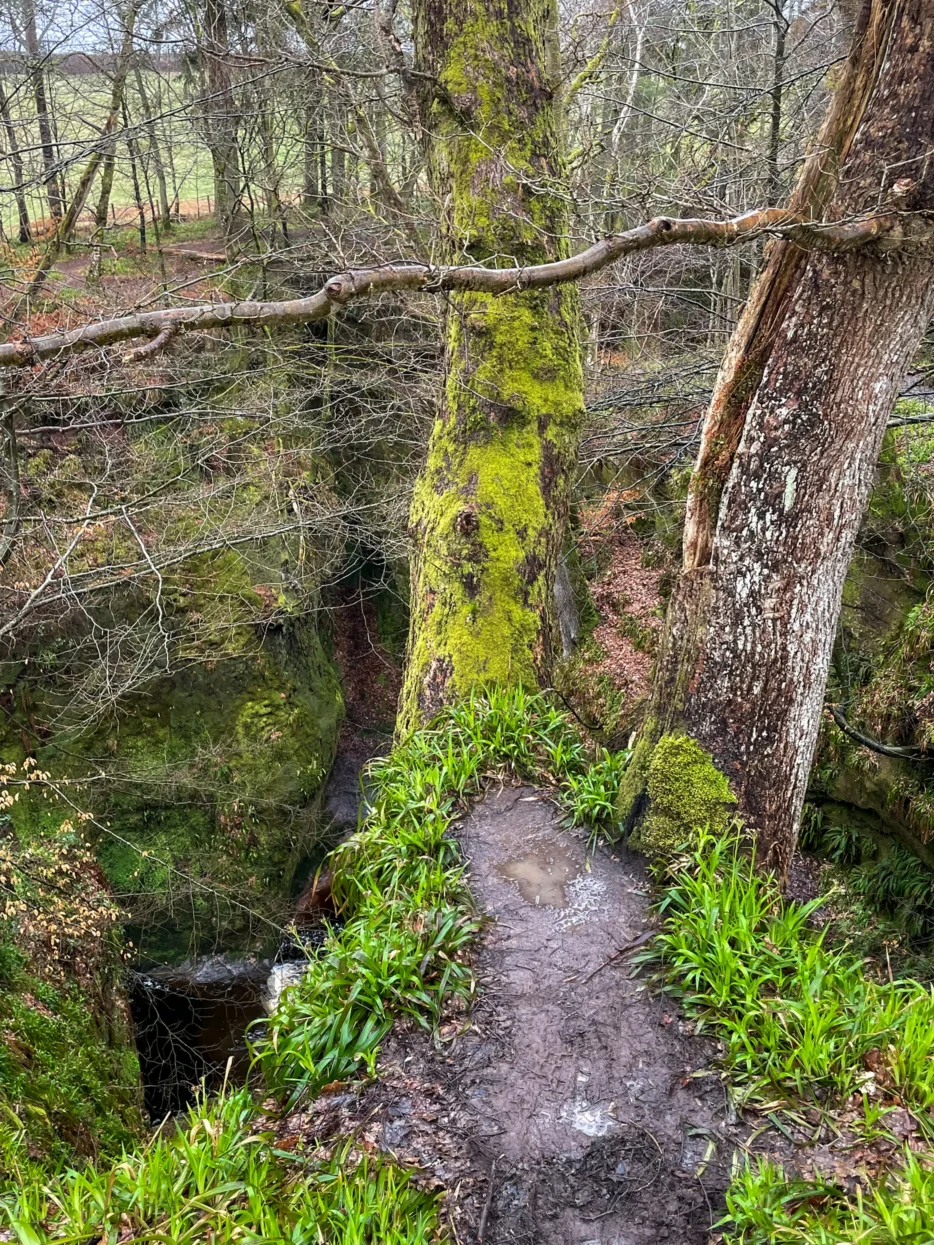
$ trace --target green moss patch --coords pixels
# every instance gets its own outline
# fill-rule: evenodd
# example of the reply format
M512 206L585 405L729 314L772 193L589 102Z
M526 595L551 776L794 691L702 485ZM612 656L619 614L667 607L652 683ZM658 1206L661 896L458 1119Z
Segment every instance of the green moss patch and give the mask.
M689 735L663 735L652 749L647 768L646 789L648 804L646 815L633 840L633 844L650 856L667 857L696 842L699 832L706 830L714 834L723 833L729 824L736 801L725 776L716 768L710 755Z
M0 1181L21 1181L29 1171L40 1175L81 1158L118 1158L123 1148L137 1144L143 1131L138 1064L129 1021L119 1004L119 988L114 980L100 979L93 986L53 985L25 971L23 958L10 943L0 944Z

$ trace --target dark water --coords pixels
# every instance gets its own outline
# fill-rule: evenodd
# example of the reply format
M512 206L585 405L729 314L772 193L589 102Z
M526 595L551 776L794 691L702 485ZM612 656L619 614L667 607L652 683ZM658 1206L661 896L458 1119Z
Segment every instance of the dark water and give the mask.
M337 917L312 922L284 938L273 959L213 957L199 962L135 973L130 981L130 1004L135 1030L146 1109L154 1123L192 1106L202 1084L209 1090L217 1089L225 1079L239 1085L246 1080L251 1062L247 1037L257 1038L263 1029L253 1023L265 1019L266 983L274 963L305 962L319 952L330 932L339 929L342 923Z
M194 1100L202 1082L209 1089L217 1089L225 1075L238 1084L245 1079L250 1064L245 1031L252 1022L266 1015L261 998L270 963L216 960L198 966L134 974L129 995L136 1036L146 1109L154 1122L186 1109Z
M321 913L295 917L304 923L295 933L285 933L278 949L272 957L218 955L174 966L158 966L133 974L128 985L146 1108L153 1123L183 1111L194 1102L202 1084L209 1090L217 1089L226 1076L231 1083L243 1083L249 1072L250 1057L246 1032L266 1015L264 1000L267 979L274 963L305 960L318 952L329 931L341 927L339 918ZM328 785L325 805L337 837L356 828L359 806L365 797L361 789L362 757L337 757ZM254 1039L262 1031L259 1025L250 1030Z

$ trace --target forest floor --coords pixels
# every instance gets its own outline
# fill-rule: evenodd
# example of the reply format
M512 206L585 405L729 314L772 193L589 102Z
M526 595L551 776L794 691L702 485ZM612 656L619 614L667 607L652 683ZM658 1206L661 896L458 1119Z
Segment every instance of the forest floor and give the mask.
M382 1049L377 1078L357 1093L340 1086L280 1122L279 1138L284 1146L351 1135L419 1168L447 1191L446 1212L459 1244L642 1245L662 1241L703 1245L720 1215L734 1155L750 1132L730 1111L719 1073L706 1068L714 1047L692 1035L671 1004L631 976L626 950L645 942L652 929L648 886L639 860L620 849L590 851L579 834L566 830L546 793L522 786L493 789L462 821L457 834L469 864L469 881L476 904L490 919L475 956L480 996L466 1018L454 1017L436 1042L419 1030L394 1030Z

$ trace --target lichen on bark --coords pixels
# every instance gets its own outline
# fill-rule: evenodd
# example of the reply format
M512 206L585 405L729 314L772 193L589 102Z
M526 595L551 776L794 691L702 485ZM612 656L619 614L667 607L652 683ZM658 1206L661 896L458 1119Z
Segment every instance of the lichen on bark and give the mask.
M470 687L489 682L534 684L548 674L558 640L552 589L567 516L569 489L583 413L578 292L571 286L539 291L521 291L521 267L563 257L568 252L568 211L561 189L563 124L557 67L554 6L551 0L526 0L509 6L489 0L422 0L416 15L417 61L439 85L422 91L421 102L435 188L446 204L444 246L447 262L517 263L517 293L502 299L472 292L452 297L448 314L444 392L411 509L412 605L407 668L399 721L403 732Z

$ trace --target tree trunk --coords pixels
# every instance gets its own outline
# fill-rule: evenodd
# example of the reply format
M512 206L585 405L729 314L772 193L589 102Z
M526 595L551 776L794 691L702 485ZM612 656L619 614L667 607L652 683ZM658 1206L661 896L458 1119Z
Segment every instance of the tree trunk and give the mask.
M767 183L767 201L770 207L778 203L781 184L779 162L781 139L782 112L786 51L786 38L788 25L784 11L784 0L773 0L775 43L773 63L773 80L770 95L770 108Z
M126 136L126 142L135 204L137 209L140 250L144 256L147 252L146 213L139 178L140 154L134 131L131 126L125 100L123 104L123 117Z
M632 826L642 818L665 754L658 740L686 733L730 780L741 815L758 837L760 864L784 874L796 844L799 819L815 745L844 581L891 408L934 308L934 255L923 230L897 225L889 237L864 249L832 254L805 251L790 243L776 242L727 352L708 414L688 503L682 573L670 603L649 713L624 791L623 810ZM839 221L876 213L923 212L934 208L934 170L927 158L934 136L934 8L924 0L866 0L843 80L814 153L803 170L792 201L797 210ZM670 823L668 841L650 810L641 835L649 850L671 848L679 827Z
M171 226L171 211L164 165L154 117L142 69L138 64L135 68L135 79L145 122L149 147L156 177L159 200L159 208L163 227L167 229Z
M91 255L87 275L88 282L92 284L99 283L101 278L103 253L103 242L108 219L115 170L116 148L116 136L109 143L102 160L101 175L98 198L94 215L94 228L91 238Z
M411 625L399 727L404 731L448 701L487 681L534 684L547 677L558 638L554 604L554 586L583 411L578 292L570 285L499 298L476 292L453 295L449 305L444 392L411 510L412 566ZM430 169L439 200L446 203L445 248L452 262L516 262L519 288L521 266L563 256L569 240L567 201L561 194L563 128L554 0L421 0L416 9L416 60L420 73L424 132L431 136Z
M207 130L213 168L215 201L214 212L229 244L238 208L241 184L237 143L237 121L232 80L228 59L229 49L228 18L225 0L206 0L204 7L205 36L204 41L205 78L208 91L206 104Z
M31 241L31 230L29 214L25 196L24 167L16 131L13 123L7 94L0 78L0 116L9 149L11 171L14 184L14 195L17 207L18 219L18 237L21 244Z
M336 213L340 214L347 195L347 150L346 119L339 92L333 92L328 100L329 120L328 128L331 141L330 156L330 196Z
M320 208L318 167L322 142L320 134L320 104L309 83L305 114L305 123L303 137L303 180L302 203L304 209L309 213Z
M56 168L56 149L53 136L48 101L45 71L39 41L33 0L25 0L23 12L26 49L33 80L33 89L45 177L45 183L51 220L58 222L64 213L64 197L59 174Z

